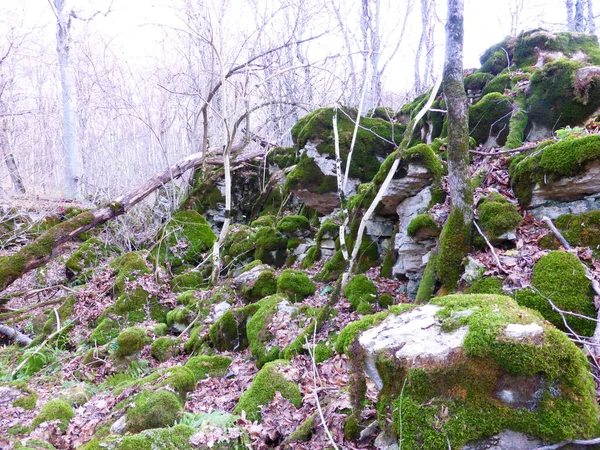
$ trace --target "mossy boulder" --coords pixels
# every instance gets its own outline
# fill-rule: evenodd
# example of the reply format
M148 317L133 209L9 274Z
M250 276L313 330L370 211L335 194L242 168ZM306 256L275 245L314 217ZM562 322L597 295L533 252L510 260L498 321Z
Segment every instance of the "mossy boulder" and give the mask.
M178 355L180 352L179 341L174 338L164 337L160 337L153 342L151 346L151 356L157 360L161 362L165 361L173 357Z
M200 264L203 260L205 255L213 246L216 236L206 219L196 211L181 211L173 215L158 237L158 241L148 258L152 263L157 262L161 265L167 266L176 272L186 266Z
M165 378L155 386L158 387L167 386L169 387L178 394L182 401L185 400L187 393L194 391L196 384L196 379L193 372L188 367L182 366L174 366L167 369L163 375Z
M191 370L197 380L201 380L210 377L221 377L225 376L230 365L231 365L232 359L225 356L213 355L215 356L207 355L192 356L186 363L185 366Z
M204 284L204 277L202 272L196 270L192 270L179 275L174 276L169 282L169 285L174 292L184 292L190 290L197 290L201 288Z
M171 326L180 332L184 331L185 329L191 322L195 318L196 314L190 307L184 306L179 306L174 309L168 312L166 318L167 325Z
M224 351L243 350L248 347L248 340L246 328L248 319L262 306L266 299L264 299L246 306L242 308L229 309L209 328L209 337L214 348L220 351Z
M344 294L348 299L355 310L360 310L364 312L367 312L371 310L371 304L377 304L377 288L375 285L367 276L361 274L353 277L344 288Z
M430 214L425 213L418 215L411 220L406 231L409 237L418 242L424 239L430 239L439 236L441 231L440 227Z
M481 229L486 236L492 243L496 243L500 241L502 235L508 232L513 231L521 224L522 218L518 210L517 206L509 202L505 197L500 194L495 193L487 196L478 204L478 223Z
M482 277L478 279L468 288L467 293L472 294L488 294L503 295L503 281L496 277Z
M230 229L223 244L223 252L225 256L224 260L226 264L232 264L237 267L241 266L253 260L256 246L256 230L249 226L237 224ZM272 221L265 221L263 226L274 226L274 220ZM258 221L254 221L252 226L259 226L253 224Z
M344 348L351 359L353 367L362 368L352 380L351 391L360 394L360 385L367 374L379 391L376 407L380 423L392 425L384 426L383 433L396 441L401 438L403 449L436 448L462 448L465 444L496 435L506 429L522 432L551 443L574 438L587 438L597 435L598 426L597 417L598 412L593 383L584 354L566 335L544 321L538 313L518 306L510 297L494 295L454 295L435 299L431 304L416 307L397 314L390 314L377 324L346 336Z
M137 434L122 436L112 436L100 441L94 438L86 444L78 448L81 450L151 450L155 449L168 450L192 450L198 447L191 445L190 438L198 430L186 425L178 424L171 427L165 428L155 428L144 430ZM213 448L219 450L218 443Z
M277 230L285 235L290 238L293 237L299 237L308 236L310 233L310 224L309 219L305 217L300 215L290 215L282 218L277 224Z
M33 429L37 428L41 423L55 420L59 421L58 427L64 432L71 420L75 415L72 407L66 402L60 399L55 399L49 401L43 405L40 411L33 421L31 427Z
M532 284L535 290L527 289L517 292L516 299L519 304L537 310L549 321L562 330L569 331L564 324L563 318L551 306L548 298L561 310L570 312L592 318L589 320L565 314L565 319L571 328L580 335L589 336L593 334L595 327L596 310L594 304L594 296L591 281L587 279L584 267L577 256L567 252L556 251L542 257L533 267Z
M566 202L581 199L588 195L597 193L597 186L594 182L582 185L575 185L562 184L554 188L554 184L560 180L570 177L584 176L589 167L600 160L600 135L587 135L582 137L569 137L558 142L548 141L541 144L534 150L526 154L513 158L510 167L511 186L518 198L521 205L525 207L541 205L547 199Z
M147 429L169 427L174 425L181 415L183 405L178 396L171 392L163 389L156 392L144 392L138 395L135 399L135 406L131 407L127 410L126 417L127 430L132 433L136 433Z
M288 399L293 405L299 408L302 402L302 395L296 380L290 380L286 370L289 366L289 362L284 360L277 360L266 364L263 367L254 378L252 384L249 389L244 392L234 410L234 414L241 414L245 412L248 419L252 421L260 421L262 417L260 413L260 407L267 405L274 399L276 392L280 392L283 397Z
M275 293L277 287L275 271L267 265L262 264L258 264L237 276L232 282L232 287L244 296L244 298L251 302L254 302Z
M254 258L261 261L266 264L276 267L281 267L285 262L287 254L286 250L287 246L287 238L275 228L271 227L261 227L256 231L255 238L255 247Z
M595 256L600 256L600 210L586 212L581 214L565 214L560 216L553 220L554 224L568 242L574 247L590 247ZM561 244L551 231L539 241L540 247L551 249L557 249Z
M148 343L149 339L145 329L138 327L131 327L121 332L116 339L117 345L116 355L119 357L128 356L138 352Z
M491 136L500 147L505 144L508 133L508 124L513 108L511 98L499 93L490 93L485 96L468 110L470 135L474 138L477 144L484 144Z
M266 363L280 358L287 357L286 349L289 345L296 347L296 340L300 339L299 346L305 345L304 332L316 313L312 308L305 306L297 306L289 303L283 295L278 294L263 299L259 308L247 322L247 334L250 350L256 361L257 366L261 367ZM290 348L290 357L294 351Z
M277 292L286 295L293 302L298 302L303 300L304 298L314 294L316 289L316 286L304 272L290 269L285 269L277 279Z
M72 280L79 277L78 283L84 283L92 276L93 272L86 270L96 267L111 255L118 254L118 249L106 243L95 237L92 237L84 242L65 262L67 279Z

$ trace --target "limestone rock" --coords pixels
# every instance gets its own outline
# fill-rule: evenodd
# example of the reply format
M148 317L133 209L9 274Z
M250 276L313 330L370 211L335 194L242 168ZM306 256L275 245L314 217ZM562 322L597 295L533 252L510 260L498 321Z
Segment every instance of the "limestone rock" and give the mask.
M406 175L400 178L393 178L383 197L381 202L383 206L379 212L382 215L389 215L395 213L402 202L406 199L414 196L418 194L426 187L432 184L433 180L433 174L427 168L420 165L409 164Z

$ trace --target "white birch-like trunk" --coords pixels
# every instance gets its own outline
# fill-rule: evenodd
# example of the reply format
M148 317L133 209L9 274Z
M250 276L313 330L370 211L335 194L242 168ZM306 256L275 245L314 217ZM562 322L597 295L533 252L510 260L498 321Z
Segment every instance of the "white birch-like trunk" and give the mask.
M70 11L66 10L66 0L54 0L57 17L57 52L60 71L62 93L63 121L63 134L62 145L65 164L65 180L66 196L70 198L78 198L81 194L82 165L78 139L77 122L77 90L75 77L70 58L70 47L71 43L70 28L71 22Z

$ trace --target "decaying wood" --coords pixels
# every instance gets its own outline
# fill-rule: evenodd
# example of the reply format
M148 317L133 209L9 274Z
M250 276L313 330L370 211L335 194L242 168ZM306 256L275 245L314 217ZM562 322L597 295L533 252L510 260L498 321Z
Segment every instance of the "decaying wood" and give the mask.
M4 324L0 324L0 334L4 335L11 339L15 340L19 345L24 346L30 345L33 340L26 335Z
M198 167L203 163L204 155L200 153L195 153L181 160L166 170L157 174L134 189L99 208L85 212L65 221L54 227L14 254L0 259L0 293L16 280L26 273L45 264L57 255L59 247L77 236L127 212L157 189L169 182L180 177L189 170ZM234 161L240 163L257 157L256 152L247 152L237 156ZM242 143L232 147L232 150L239 150L246 144Z

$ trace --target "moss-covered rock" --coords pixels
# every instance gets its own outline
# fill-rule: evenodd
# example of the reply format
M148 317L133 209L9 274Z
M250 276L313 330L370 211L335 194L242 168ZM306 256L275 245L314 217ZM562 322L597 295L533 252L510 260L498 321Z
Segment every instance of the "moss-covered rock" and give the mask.
M144 392L138 395L135 400L135 405L127 410L126 417L127 430L133 433L137 433L147 429L168 427L174 425L180 416L183 406L179 398L173 393L167 390L160 390L156 392Z
M586 277L585 270L577 256L569 253L556 251L541 258L534 266L532 280L532 285L537 291L528 289L517 292L516 299L519 304L537 310L549 321L559 328L568 331L565 327L563 320L559 313L555 311L545 297L549 298L559 309L579 314L594 319L596 315L593 292L590 281ZM573 330L579 334L586 336L591 336L595 328L595 321L566 315L565 319Z
M272 215L264 215L251 222L250 226L254 228L258 228L266 226L267 227L275 227L277 223L277 219L276 216Z
M585 356L564 334L542 320L538 313L519 307L511 298L494 295L456 295L436 299L431 303L397 315L390 315L376 326L354 334L354 344L343 345L352 359L370 363L364 366L379 390L377 409L380 423L392 423L391 427L384 427L384 433L396 439L402 438L402 447L408 449L462 447L467 443L493 436L506 429L518 431L552 442L596 435L598 410L592 381Z
M302 396L297 382L288 380L285 370L289 362L282 360L277 360L266 364L255 377L249 389L242 394L239 401L234 410L235 415L245 412L248 419L254 421L260 421L262 417L260 413L261 406L269 404L274 398L276 392L280 392L283 397L288 399L295 407L300 408L302 401Z
M263 265L259 265L237 277L235 281L239 287L239 290L245 298L251 302L254 302L275 293L277 288L277 284L275 271Z
M282 218L277 224L277 230L289 237L300 236L304 236L310 234L310 224L308 218L300 215L290 215Z
M168 450L192 450L197 447L191 445L190 438L198 430L186 425L179 424L168 428L159 428L149 429L133 435L119 436L111 436L101 441L95 438L83 446L79 447L80 450L151 450L155 449ZM218 447L219 443L215 443L214 450L226 450Z
M65 401L59 399L55 399L49 401L43 405L39 413L34 419L32 423L32 429L37 428L41 423L49 421L58 420L59 422L58 427L64 432L71 420L75 415L72 407Z
M204 259L204 255L211 249L216 237L206 219L196 211L180 211L174 215L163 229L158 238L158 242L148 257L151 262L157 262L161 265L169 266L172 270L177 271L180 267L188 265L195 265L199 263Z
M201 288L204 284L204 276L200 271L192 270L187 272L180 275L177 275L169 281L169 285L174 292L184 292L190 290L196 290Z
M585 213L575 215L571 214L562 215L553 220L554 224L558 229L566 240L574 247L589 247L597 257L600 250L600 211L590 211ZM554 235L555 234L549 233L539 241L541 247L552 249L556 249L561 245Z
M469 126L470 134L478 144L484 144L490 136L494 137L498 145L504 145L508 132L508 124L513 108L510 97L497 93L490 93L485 96L468 110L469 118Z
M167 325L173 327L181 332L195 319L196 314L190 307L184 306L179 306L174 309L168 312L166 318Z
M64 300L60 306L56 311L57 312L61 322L61 327L68 320L72 317L73 309L77 301L77 297L73 294L69 294ZM48 312L47 316L48 318L44 324L42 329L43 335L49 335L57 330L56 315L53 309Z
M82 275L84 277L78 283L85 283L92 274L92 272L86 272L86 269L90 269L96 267L105 259L111 255L119 253L116 247L106 244L96 237L92 237L83 243L65 262L67 279L72 280Z
M417 241L433 238L439 236L441 229L435 220L428 213L418 215L411 220L406 231L409 237L410 237Z
M173 357L178 355L180 352L179 343L177 339L165 337L160 337L153 342L151 346L151 356L161 362L165 361Z
M221 377L225 376L230 365L232 361L230 357L215 355L216 356L202 355L192 357L186 362L185 366L191 370L197 380L201 380L210 377Z
M226 311L209 329L209 339L216 350L223 351L242 350L248 347L248 341L246 329L247 320L260 308L265 299L253 303L242 308L231 309Z
M138 327L131 327L121 332L117 338L117 346L116 355L120 357L131 355L141 350L149 340L145 330Z
M371 304L377 304L377 288L373 282L364 275L360 274L353 277L344 288L344 294L348 299L355 310L360 309L362 303ZM365 309L364 305L362 309Z
M182 366L174 366L167 369L164 374L165 378L155 386L158 387L167 386L177 393L178 393L181 400L185 400L187 393L194 391L196 384L196 379L193 372L188 367Z
M303 300L304 298L314 294L316 289L315 285L305 273L300 271L289 269L285 269L277 279L277 292L283 294L287 295L291 302L298 302Z
M500 236L507 232L515 230L522 222L522 218L518 211L517 206L509 202L505 197L500 194L490 194L481 201L478 206L478 224L483 232L492 243L496 242Z
M286 250L287 244L287 238L280 233L276 228L270 227L261 227L256 231L255 240L255 247L254 258L259 260L266 264L276 267L281 267L285 262L287 254Z
M240 266L253 260L256 246L256 230L251 227L236 224L228 233L223 244L223 252L225 256L225 263ZM265 221L264 224L275 222L274 221ZM257 225L253 225L258 221L254 221L252 227Z
M503 295L503 281L496 277L483 277L478 279L468 288L467 293L472 294L486 294Z
M89 342L96 345L104 345L117 337L119 333L122 328L122 324L118 321L113 319L107 318L103 318L94 329L90 335Z

